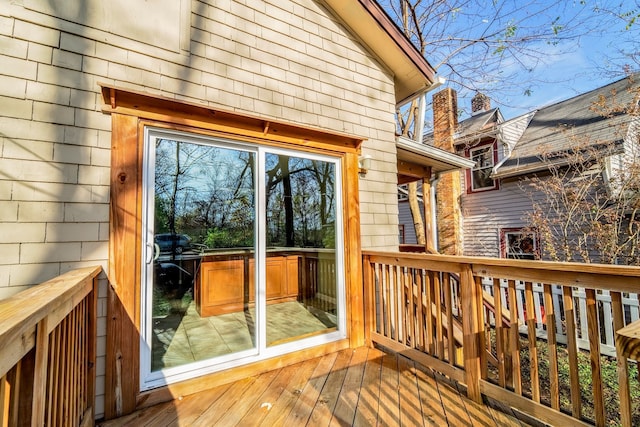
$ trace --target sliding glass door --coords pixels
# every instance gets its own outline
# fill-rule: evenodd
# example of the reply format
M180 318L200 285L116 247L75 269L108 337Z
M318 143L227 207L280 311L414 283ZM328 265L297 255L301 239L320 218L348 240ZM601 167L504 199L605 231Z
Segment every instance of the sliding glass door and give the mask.
M341 202L340 193L340 162L338 158L157 129L146 129L145 148L143 242L141 388L147 389L210 372L251 362L345 337Z

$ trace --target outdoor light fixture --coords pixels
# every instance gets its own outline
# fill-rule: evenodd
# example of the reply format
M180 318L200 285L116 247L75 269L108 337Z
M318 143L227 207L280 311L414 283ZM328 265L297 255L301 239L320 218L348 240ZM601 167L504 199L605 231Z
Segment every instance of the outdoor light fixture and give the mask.
M358 162L359 172L360 176L362 177L366 176L367 173L369 169L370 169L372 156L370 155L363 155L358 158Z

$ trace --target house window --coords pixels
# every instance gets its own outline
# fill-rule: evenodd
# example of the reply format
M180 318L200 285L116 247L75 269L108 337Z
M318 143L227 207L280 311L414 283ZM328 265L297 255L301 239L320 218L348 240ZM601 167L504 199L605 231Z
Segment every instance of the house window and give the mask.
M405 244L405 225L403 224L399 224L399 243L401 244Z
M519 229L503 229L501 232L501 255L503 258L516 259L526 259L530 260L539 259L538 242L538 237L535 231Z
M497 188L497 182L491 176L495 162L495 156L494 143L469 149L469 157L476 163L467 175L470 181L468 186L470 192L483 191Z

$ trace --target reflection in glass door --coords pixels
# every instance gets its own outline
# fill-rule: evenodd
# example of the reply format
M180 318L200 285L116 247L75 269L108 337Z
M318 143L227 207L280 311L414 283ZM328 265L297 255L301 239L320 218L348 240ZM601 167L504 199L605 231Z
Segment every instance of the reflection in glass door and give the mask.
M143 222L145 251L142 296L141 389L147 389L204 373L239 365L345 337L343 269L341 257L342 239L339 163L337 159L163 130L147 129L143 197L145 201Z
M337 330L336 231L335 163L292 156L284 154L267 153L265 161L266 227L266 257L267 345L274 345ZM285 322L285 319L296 319L292 322Z
M146 225L153 240L148 235L147 244L154 256L147 266L151 299L149 306L147 332L150 339L150 371L155 372L227 355L244 352L256 348L255 310L252 299L255 280L249 276L249 265L255 261L255 153L229 146L205 144L198 140L151 133L148 146L149 157L155 159L147 181L154 184L153 194L149 193L146 200L153 202L152 216Z

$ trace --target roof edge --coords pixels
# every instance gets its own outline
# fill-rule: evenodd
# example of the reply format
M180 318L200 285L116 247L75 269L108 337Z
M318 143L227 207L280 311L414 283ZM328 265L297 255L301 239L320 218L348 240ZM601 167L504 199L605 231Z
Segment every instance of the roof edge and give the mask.
M421 72L432 84L435 80L435 70L402 31L381 7L378 3L372 0L357 0L369 13L394 41L407 55Z
M421 144L406 137L398 136L396 139L397 150L403 151L431 160L438 164L436 172L443 172L460 169L472 168L475 162L453 153L441 149L431 145ZM429 166L433 166L431 163Z

